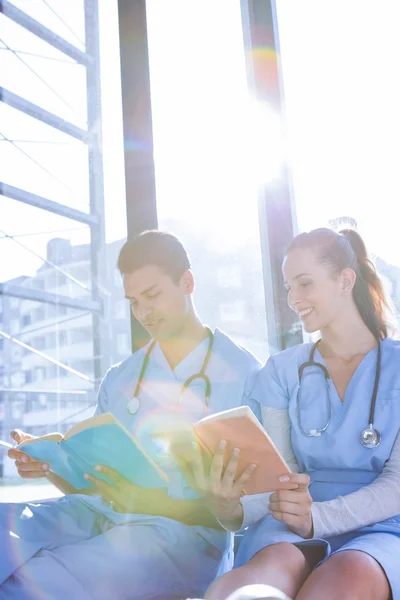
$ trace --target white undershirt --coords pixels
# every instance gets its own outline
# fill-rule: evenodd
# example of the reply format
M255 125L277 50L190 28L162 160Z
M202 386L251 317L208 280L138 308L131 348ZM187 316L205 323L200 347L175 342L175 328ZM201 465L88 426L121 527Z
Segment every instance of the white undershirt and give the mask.
M389 459L386 463L382 472L373 483L363 486L358 490L345 496L339 496L329 501L312 503L312 514L315 538L324 538L352 531L400 515L400 428ZM263 407L263 417L264 427L293 472L298 472L298 464L292 448L290 435L291 427L288 411ZM269 514L268 508L270 493L242 497L244 516L241 529L245 528ZM229 529L226 522L225 527Z

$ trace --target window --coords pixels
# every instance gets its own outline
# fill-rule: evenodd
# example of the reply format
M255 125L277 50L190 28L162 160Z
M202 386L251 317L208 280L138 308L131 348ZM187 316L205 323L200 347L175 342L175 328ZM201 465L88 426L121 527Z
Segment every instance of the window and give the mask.
M31 323L31 314L26 314L22 315L22 327L28 327Z
M115 318L118 319L122 319L126 320L128 318L129 314L129 305L127 301L125 300L120 300L116 302L115 307Z
M43 306L40 307L33 310L33 312L32 319L34 323L36 323L44 320L45 318L45 310Z
M24 112L21 102L20 111L8 105L5 97L0 104L3 139L0 143L1 174L5 184L18 188L21 202L0 194L1 229L10 237L0 236L0 282L35 292L34 299L28 300L4 296L0 300L5 321L2 328L16 336L30 328L29 338L22 336L23 340L61 363L79 362L81 369L93 379L93 360L98 361L101 372L105 373L112 360L113 345L102 339L93 343L91 310L100 308L92 297L91 288L94 276L98 277L100 304L107 306L108 298L117 296L114 280L116 253L126 237L126 210L123 161L122 109L119 94L119 44L118 9L116 0L99 1L101 25L100 31L93 30L98 20L85 12L85 5L95 7L96 2L52 0L46 3L15 0L19 10L45 25L44 37L53 31L86 52L85 43L79 44L71 32L75 32L81 38L94 40L100 33L100 63L92 55L89 60L76 61L5 15L0 14L1 45L1 84L15 94L47 111L42 120ZM26 415L21 407L11 416L9 410L1 424L6 430L17 425L35 434L58 429L53 412L58 408L74 409L75 403L64 390L86 392L94 399L99 384L84 380L24 349L18 362L11 363L11 352L3 353L5 373L12 372L11 383L14 389L52 389L40 402L33 390L25 409L28 413L41 412L40 431L32 414ZM88 130L83 141L44 122L49 112L66 124L66 131ZM47 293L63 295L76 302L76 309L46 302ZM48 264L53 263L87 285L85 290ZM109 314L103 312L102 317L112 333L116 322L113 305ZM15 475L4 462L0 455L0 470L6 481ZM108 240L105 246L89 224L96 221ZM67 330L76 331L75 339L86 345L80 355ZM103 141L94 154L101 158L90 160L89 149L100 137ZM87 85L101 78L101 116L98 90ZM29 204L32 195L50 201ZM90 128L95 126L101 135L93 136ZM28 490L37 482L23 481ZM18 403L9 391L13 407ZM24 60L18 55L18 51L23 52ZM63 19L57 18L58 8Z
M239 343L238 323L243 321L243 328L249 330L245 345L262 360L266 358L268 350L258 211L258 185L265 177L265 164L258 167L262 133L249 121L254 117L254 107L248 96L248 90L240 2L188 1L163 2L147 0L147 19L149 42L150 69L158 222L160 228L174 232L180 237L190 256L196 283L195 302L200 318L212 327L220 326ZM252 280L247 284L256 291L249 299L248 311L240 303L230 304L223 288L242 285L242 272ZM257 327L251 328L251 314L258 313ZM196 27L186 28L180 24L186 20L196 23ZM216 273L219 264L224 265L222 273ZM221 30L225 40L221 45ZM183 57L180 48L186 48Z
M227 265L217 266L216 275L217 273L217 285L222 288L240 288L243 283L241 271L239 265L231 265Z
M66 346L68 343L68 332L66 331L60 331L58 335L58 342L60 346Z
M45 348L45 337L43 336L37 336L39 337L34 337L32 341L32 345L35 349L40 350L46 349Z
M78 329L74 329L70 331L70 336L71 342L72 344L81 343L90 343L92 340L92 327L82 327Z
M241 301L233 301L235 302L220 304L220 308L219 306L221 322L225 324L234 323L244 323L246 318L245 303Z
M129 337L128 334L118 334L117 337L117 350L119 355L123 357L124 357L131 353L130 335Z
M359 3L347 3L345 23L333 4L303 3L290 3L280 2L278 6L278 19L286 103L286 119L293 171L295 205L300 232L323 226L344 227L356 227L364 239L381 275L398 314L400 310L400 258L398 236L398 200L400 193L400 181L398 176L400 123L400 89L395 75L399 69L400 40L397 29L398 17L398 3L385 3L384 9L376 12L370 3L362 3L362 26L360 22ZM374 53L370 52L372 35L374 40Z
M40 382L44 381L46 373L46 369L43 367L35 367L34 372L34 381L36 382Z
M17 319L12 319L10 322L10 331L11 335L14 335L18 333L20 329L19 320Z
M56 345L57 339L55 331L50 333L46 334L46 347L49 348L54 348Z

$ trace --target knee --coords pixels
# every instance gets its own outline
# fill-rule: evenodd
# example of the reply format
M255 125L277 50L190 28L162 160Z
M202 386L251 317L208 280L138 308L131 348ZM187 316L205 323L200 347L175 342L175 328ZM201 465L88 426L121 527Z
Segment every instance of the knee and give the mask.
M301 550L292 544L287 542L278 542L259 551L249 562L253 564L258 564L261 562L271 567L276 566L281 570L283 565L286 571L291 573L296 576L303 571L306 565L306 560Z
M377 562L369 555L365 553L357 551L342 551L330 557L325 563L330 572L336 575L340 580L357 584L365 579L366 573L370 573L372 574L375 569L381 571L381 569Z

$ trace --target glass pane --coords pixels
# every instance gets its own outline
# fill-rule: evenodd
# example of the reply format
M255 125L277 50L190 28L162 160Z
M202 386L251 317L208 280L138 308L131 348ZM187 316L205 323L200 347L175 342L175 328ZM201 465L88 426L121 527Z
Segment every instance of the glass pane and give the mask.
M201 318L212 327L217 326L262 359L267 355L265 305L258 228L256 149L259 142L250 121L254 104L248 97L240 6L239 0L201 0L189 3L185 0L176 0L166 3L161 0L148 0L147 7L158 213L160 227L177 233L190 253L196 284L195 302ZM181 23L195 23L196 27L186 27Z
M0 54L1 61L0 84L14 93L65 119L83 128L86 127L87 112L86 108L86 69L64 54L4 16L0 14L0 29L4 47Z
M63 0L12 0L13 4L33 18L72 44L83 50L85 49L84 0L70 0L68 3Z
M116 268L117 257L126 235L126 212L124 184L122 117L119 71L118 16L116 0L100 0L100 26L102 102L104 160L105 216L100 208L98 217L106 220L106 247L96 246L95 255L104 257L100 263L100 281L94 281L92 267L92 232L87 225L0 195L0 283L4 284L5 292L15 285L40 293L56 294L62 298L56 303L29 300L4 293L0 298L0 438L9 440L9 433L14 426L36 435L56 430L62 431L91 414L99 381L94 379L94 358L102 360L104 373L109 366L126 358L131 353L129 306L124 297L121 278ZM81 211L89 212L89 171L87 147L75 139L0 103L0 148L1 178L6 183ZM2 84L27 99L83 127L86 119L86 82L84 69L47 44L0 15L3 41L0 45L2 64ZM15 0L16 5L67 39L67 34L49 7L58 10L64 21L83 38L83 1ZM1 501L49 497L57 493L52 486L23 480L17 477L13 464L0 449L0 469ZM94 353L92 314L87 309L66 307L62 301L63 297L77 301L90 300L93 286L97 286L104 309L99 325L111 334L95 358ZM6 47L21 51L20 55L74 109L75 114L56 95L45 88Z
M399 139L400 135L400 88L397 80L400 39L398 35L398 2L385 2L377 12L371 3L356 2L339 3L291 2L278 2L278 13L287 114L287 122L294 179L295 200L300 231L340 223L356 226L366 242L395 306L395 311L400 315L400 262L397 210L400 187L398 168L400 157Z
M2 165L1 175L3 182L65 205L75 208L83 212L89 212L89 177L88 150L86 145L55 129L2 103L0 107L0 120L2 124L0 131L0 161ZM25 177L20 178L23 172Z

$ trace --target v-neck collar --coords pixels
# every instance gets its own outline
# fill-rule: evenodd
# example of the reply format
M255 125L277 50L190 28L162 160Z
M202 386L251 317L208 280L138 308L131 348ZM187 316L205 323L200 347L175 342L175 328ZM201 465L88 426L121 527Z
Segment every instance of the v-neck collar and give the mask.
M374 375L371 388L371 399L372 397L374 383L376 370L375 371L378 348L376 346L367 353L361 360L348 383L344 395L343 402L332 379L330 376L329 384L331 389L334 393L334 396L336 401L334 406L336 406L343 411L348 409L349 401L348 397L351 393L352 389L356 384L360 377L360 373L362 372L363 365L368 362L374 357L374 367L373 371ZM329 373L327 365L317 345L315 352L318 357L318 361L326 367ZM381 350L383 353L383 346L387 338L381 341Z
M155 362L157 366L167 372L176 379L183 373L185 372L185 368L193 363L198 357L202 356L202 360L204 360L203 353L203 349L207 350L209 342L209 336L203 340L196 346L172 369L161 348L158 341L155 345L151 354L151 360ZM200 371L202 362L197 370Z

